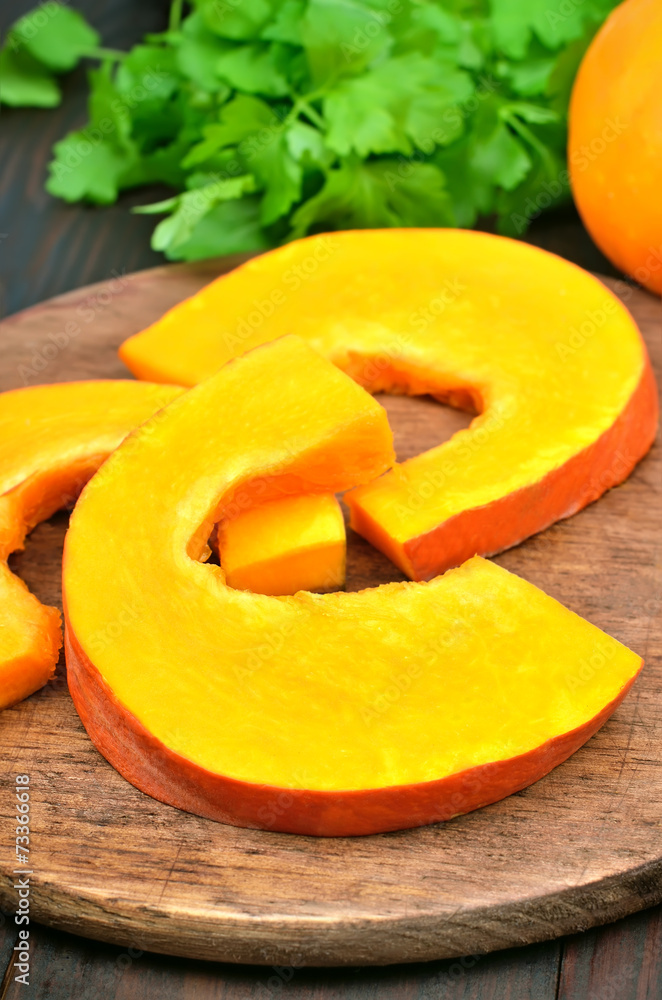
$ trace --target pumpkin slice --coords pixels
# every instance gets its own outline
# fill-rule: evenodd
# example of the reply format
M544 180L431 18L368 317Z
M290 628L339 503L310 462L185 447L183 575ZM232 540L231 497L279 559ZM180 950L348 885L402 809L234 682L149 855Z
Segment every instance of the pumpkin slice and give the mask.
M341 507L333 494L312 494L295 497L286 497L241 512L235 517L225 517L217 527L217 544L220 561L228 585L236 589L271 595L289 595L301 590L324 592L343 587L345 580L346 548L346 533Z
M64 579L68 679L75 705L95 745L128 780L154 797L187 810L232 824L319 835L363 834L415 826L468 811L530 784L568 756L600 726L627 691L641 665L639 657L523 580L478 557L430 583L395 583L358 593L272 597L228 588L221 568L198 561L211 525L251 483L260 483L264 500L290 492L335 492L359 478L373 478L392 460L385 412L364 391L298 339L287 337L242 356L166 408L153 435L141 428L119 448L87 486L73 514L65 548Z
M493 554L578 511L625 478L651 445L657 421L657 397L647 353L636 326L625 308L596 278L560 258L523 243L475 232L430 229L347 232L305 239L259 257L215 281L122 346L120 356L138 377L194 385L236 354L288 332L299 334L369 390L429 394L457 406L478 410L481 415L448 442L398 466L391 474L349 496L352 527L383 551L412 579L427 579L475 554Z
M42 687L53 674L62 642L59 610L42 605L7 567L7 557L22 548L27 533L43 520L74 500L88 479L128 433L183 391L177 388L126 381L93 381L30 387L0 394L0 709L15 703Z

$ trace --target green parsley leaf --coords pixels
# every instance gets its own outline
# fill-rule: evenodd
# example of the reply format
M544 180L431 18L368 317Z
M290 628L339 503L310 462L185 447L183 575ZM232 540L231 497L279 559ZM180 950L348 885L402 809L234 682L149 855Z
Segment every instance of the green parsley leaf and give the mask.
M122 186L123 177L135 163L135 156L105 138L98 138L93 127L71 133L54 145L55 158L49 167L50 176L46 183L46 191L69 202L86 200L100 204L110 204L115 201Z
M557 62L552 58L540 58L538 59L527 59L520 63L505 64L505 72L503 76L507 76L514 91L523 96L530 97L545 94L551 75Z
M451 200L447 190L444 175L436 166L430 163L405 163L385 160L374 163L373 174L381 180L388 189L388 203L396 218L396 225L419 227L432 226L454 226L455 220Z
M183 76L204 90L213 93L221 88L221 82L218 73L218 65L219 57L231 48L231 44L215 35L206 25L199 12L195 12L183 22L181 33L173 39L176 63L179 71Z
M154 45L137 45L118 66L114 80L114 84L119 94L124 98L137 104L147 100L152 101L166 101L174 95L181 81L181 75L177 65L176 54L174 50Z
M235 89L243 92L278 97L288 94L289 90L288 82L278 69L276 57L273 47L266 44L253 44L239 47L225 53L219 59L216 67L219 76Z
M205 23L210 30L221 37L236 40L249 40L258 38L262 29L273 13L272 5L266 0L196 0L195 5L200 12Z
M569 195L568 173L563 158L557 157L549 164L539 158L523 183L509 192L501 192L498 198L497 209L499 217L498 230L501 234L513 237L521 237L528 227L531 220L536 218L548 208L560 202Z
M287 43L294 46L301 46L303 42L301 24L305 8L304 0L285 0L278 9L275 17L260 34L263 39Z
M459 226L473 226L478 216L494 212L499 188L508 191L512 190L526 178L534 163L531 152L524 145L522 141L502 119L502 106L497 95L493 94L486 98L476 114L472 131L459 142L436 154L434 160L445 174Z
M279 121L270 106L258 98L240 94L222 108L220 123L207 125L203 129L204 139L192 148L183 161L183 167L188 168L204 163L217 152L229 146L235 146L262 129L273 130L278 126Z
M580 38L587 26L592 20L598 25L616 4L608 0L585 0L581 3L566 3L562 0L491 0L493 30L497 47L506 54L515 59L523 58L533 34L550 50L555 51L565 44Z
M90 124L85 128L71 133L54 146L55 158L50 165L46 188L50 193L70 202L86 200L100 204L109 204L115 201L129 174L139 163L138 149L131 138L130 108L120 97L112 79L110 66L107 64L88 74L91 90L89 104Z
M526 176L532 165L531 159L520 140L514 136L510 130L502 124L498 124L487 141L476 143L471 160L471 171L477 177L482 178L485 185L497 185L509 191L516 187Z
M331 166L330 162L333 158L332 154L326 149L323 135L315 128L301 121L295 121L290 124L286 134L287 147L290 154L296 161L315 166Z
M341 82L325 99L324 109L329 125L327 144L342 156L354 150L364 157L371 153L398 152L411 155L413 143L423 149L453 140L462 130L462 115L447 115L458 100L466 99L472 92L471 81L467 74L416 53L412 53L385 62L363 76Z
M300 198L303 175L302 167L292 154L289 147L286 134L281 133L272 136L264 142L257 145L255 150L248 160L251 170L265 191L261 204L260 214L262 225L268 226L287 213Z
M168 246L163 248L167 257L172 260L196 260L221 255L266 250L272 245L261 226L259 204L255 198L245 197L241 199L221 202L213 207L194 227L188 240L175 246Z
M309 0L301 25L302 38L313 82L317 86L360 72L388 50L391 44L386 16L355 0Z
M355 228L374 228L400 226L445 226L455 224L450 198L445 189L443 173L431 164L411 163L390 159L364 163L355 158L344 162L338 169L330 171L323 189L296 211L293 217L292 238L298 238L313 230Z
M90 94L88 102L88 111L91 125L100 128L104 135L111 135L118 145L134 149L130 137L132 129L131 120L131 113L137 101L123 99L115 85L110 65L106 64L97 69L89 72L88 79L90 86Z
M216 180L186 192L167 202L162 202L155 206L145 206L142 211L163 207L166 203L172 214L157 225L152 238L153 249L167 251L172 254L179 247L189 242L198 223L219 203L241 198L243 194L254 190L255 184L251 175L245 175L237 178ZM133 210L141 213L141 208Z
M65 200L114 201L122 190L157 181L172 185L174 196L143 211L169 213L157 226L153 244L173 259L192 259L211 254L263 248L304 233L354 226L492 225L519 236L536 213L568 197L565 151L570 90L579 62L595 31L618 0L464 0L191 0L186 12L181 0L174 0L167 31L149 36L124 55L97 48L98 35L68 5L51 0L15 25L0 56L0 101L51 107L61 99L55 75L95 52L102 65L90 74L89 124L57 143L47 188Z
M50 0L24 16L12 26L10 44L14 46L15 51L22 47L40 63L55 72L63 72L74 68L82 57L98 46L100 39L98 33L90 27L78 12L54 0Z
M355 151L362 157L366 157L371 153L380 153L398 151L406 154L411 152L411 144L388 108L380 105L381 92L379 82L373 74L343 83L325 98L324 113L329 125L326 141L330 148L342 156Z
M0 102L15 107L24 106L48 108L58 106L61 100L61 92L55 77L26 51L13 50L10 46L0 51Z

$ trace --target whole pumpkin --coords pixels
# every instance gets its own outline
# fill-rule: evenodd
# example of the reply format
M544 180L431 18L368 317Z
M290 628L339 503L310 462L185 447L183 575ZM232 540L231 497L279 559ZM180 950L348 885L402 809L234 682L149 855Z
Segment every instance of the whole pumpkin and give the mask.
M662 294L662 0L627 0L613 11L589 46L577 76L570 105L569 138L569 165L574 198L585 225L600 248L614 264L650 290Z

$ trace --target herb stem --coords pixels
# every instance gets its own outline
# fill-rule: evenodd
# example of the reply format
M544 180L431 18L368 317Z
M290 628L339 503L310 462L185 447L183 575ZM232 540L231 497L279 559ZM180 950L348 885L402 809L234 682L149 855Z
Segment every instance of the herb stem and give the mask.
M108 60L109 59L119 61L124 60L129 53L123 51L101 47L95 47L80 53L80 57L104 60Z
M301 98L298 102L300 111L307 116L314 125L323 131L325 128L325 122L321 116L305 99Z
M170 9L168 30L172 32L176 32L180 30L183 8L183 0L173 0Z
M311 102L324 95L325 91L326 90L322 89L295 97L293 105L286 119L286 125L294 121L303 113L315 126L324 131L326 127L324 120L320 114L313 108Z
M525 124L514 114L506 111L503 115L503 120L532 148L536 151L545 165L550 176L554 175L556 170L553 159L545 146Z

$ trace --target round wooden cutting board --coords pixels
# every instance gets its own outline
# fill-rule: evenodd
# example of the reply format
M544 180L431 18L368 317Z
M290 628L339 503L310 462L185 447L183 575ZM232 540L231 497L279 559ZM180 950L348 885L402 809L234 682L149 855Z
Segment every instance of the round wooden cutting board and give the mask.
M470 954L554 937L618 918L662 899L662 662L660 539L662 519L660 450L657 446L627 481L581 513L500 556L497 562L526 578L642 655L647 665L628 698L602 730L572 758L535 785L490 807L437 826L399 833L350 839L318 839L226 827L159 803L133 788L94 750L67 693L64 664L47 687L0 717L2 904L14 911L14 774L29 773L31 791L31 917L52 926L134 948L208 959L292 966L382 964ZM55 299L0 323L0 388L97 377L129 377L115 352L119 343L219 273L237 264L236 259L199 265L166 267L112 280ZM411 456L450 436L469 419L429 400L385 399L401 457ZM42 601L60 604L60 558L67 517L61 513L35 530L25 551L10 562ZM384 557L350 532L348 588L355 589L403 577ZM662 357L660 300L621 284L619 289L643 331L659 375Z

